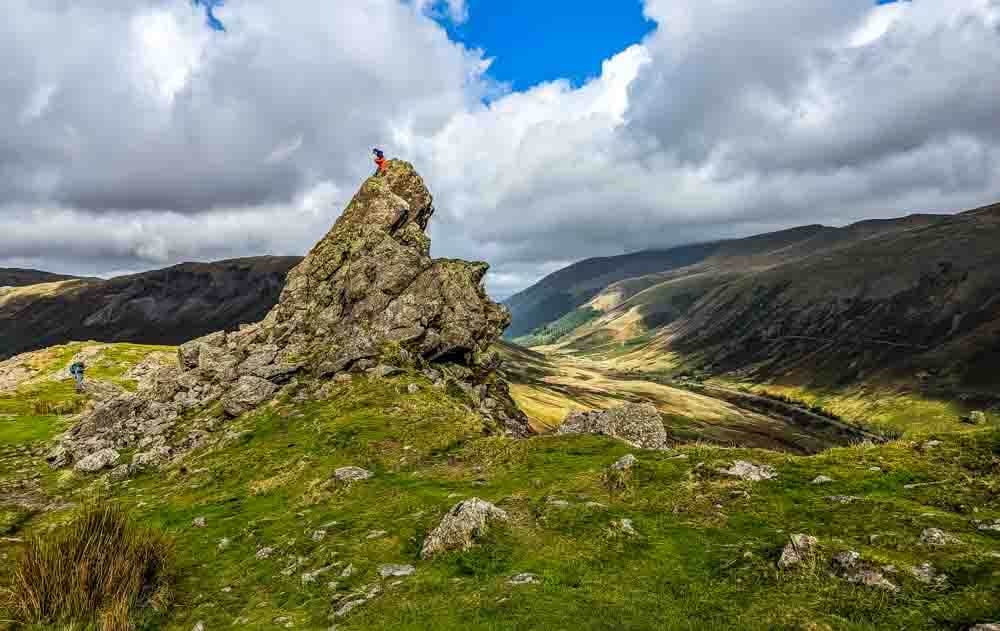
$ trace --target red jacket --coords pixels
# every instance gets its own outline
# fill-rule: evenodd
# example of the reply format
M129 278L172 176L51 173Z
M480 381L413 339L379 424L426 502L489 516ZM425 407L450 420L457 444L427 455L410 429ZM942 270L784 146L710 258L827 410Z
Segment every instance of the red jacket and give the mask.
M379 172L383 171L386 163L386 160L382 157L376 157L375 160L374 160L377 166Z

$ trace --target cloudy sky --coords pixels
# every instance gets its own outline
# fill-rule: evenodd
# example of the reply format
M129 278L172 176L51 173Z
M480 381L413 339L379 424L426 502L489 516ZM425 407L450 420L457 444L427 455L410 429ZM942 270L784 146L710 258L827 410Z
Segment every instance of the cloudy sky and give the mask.
M572 260L816 222L839 225L856 219L921 211L954 211L1000 200L1000 0L919 0L881 4L873 0L626 0L599 3L478 0L226 0L6 0L0 37L0 265L106 276L181 262L263 254L302 254L322 235L371 168L368 152L374 144L415 163L435 195L434 254L490 261L489 289L503 297Z

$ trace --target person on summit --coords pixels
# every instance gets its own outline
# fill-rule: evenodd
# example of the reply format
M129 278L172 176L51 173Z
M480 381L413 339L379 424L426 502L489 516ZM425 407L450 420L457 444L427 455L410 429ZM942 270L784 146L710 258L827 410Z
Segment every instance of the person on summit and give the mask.
M387 162L384 157L384 153L381 149L375 148L373 150L374 157L375 155L374 161L377 167L375 175L379 175L383 173Z

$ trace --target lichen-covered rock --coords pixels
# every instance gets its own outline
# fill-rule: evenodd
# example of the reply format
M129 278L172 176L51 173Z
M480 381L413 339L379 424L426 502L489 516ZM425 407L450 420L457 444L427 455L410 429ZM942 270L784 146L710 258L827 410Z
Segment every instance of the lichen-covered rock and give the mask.
M431 258L427 227L434 210L431 195L410 163L390 160L381 176L367 179L330 230L289 274L278 302L263 320L234 332L215 332L182 345L177 352L177 366L156 370L137 393L120 393L96 405L64 438L65 449L50 460L58 466L81 460L104 448L134 449L153 432L170 439L164 446L176 457L206 442L206 432L175 437L172 432L178 418L220 402L228 416L239 416L274 398L281 386L301 375L323 378L376 368L376 374L388 376L400 369L434 369L471 394L472 408L484 419L487 430L522 437L531 433L527 418L517 407L497 370L500 360L489 349L510 323L510 311L488 298L482 283L488 267L485 263ZM210 413L201 421L209 426L214 422Z
M106 448L83 458L76 463L75 469L82 472L95 472L115 464L120 459L120 454L115 450L110 448Z
M632 454L627 454L611 465L611 468L616 470L625 471L630 470L637 462L636 457Z
M944 546L962 543L960 539L953 535L937 528L927 528L921 532L920 542L925 545L932 546Z
M719 472L731 476L750 481L760 481L769 480L777 477L777 474L771 466L767 465L758 465L745 461L735 461L730 469L719 469Z
M336 469L334 473L334 477L337 481L344 482L352 482L364 480L371 478L374 475L369 471L360 467L352 466L347 466Z
M622 406L603 411L571 412L557 431L561 434L588 433L610 436L638 448L653 449L664 449L668 447L667 435L659 411L652 404L627 404Z
M239 378L234 389L223 396L222 401L223 408L228 415L238 416L257 406L261 403L271 398L278 389L277 385L265 379L249 375L245 375Z
M467 550L472 546L475 540L485 532L490 522L497 521L505 521L509 519L506 512L492 504L479 498L472 498L458 503L446 514L440 523L425 539L421 553L422 559L429 559L440 553L453 550Z

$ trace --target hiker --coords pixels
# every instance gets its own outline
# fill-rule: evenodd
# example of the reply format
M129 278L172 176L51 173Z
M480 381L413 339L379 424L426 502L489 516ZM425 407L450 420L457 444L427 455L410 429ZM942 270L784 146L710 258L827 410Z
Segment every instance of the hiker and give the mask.
M384 157L384 153L381 149L375 148L373 150L374 157L375 155L374 161L377 167L375 175L379 175L383 173L385 168L386 161Z
M86 367L84 363L80 362L76 362L71 365L69 371L76 381L76 389L79 393L83 388L84 374Z

